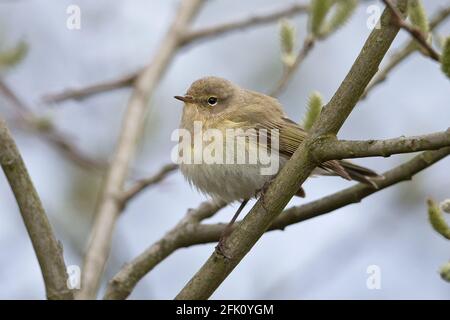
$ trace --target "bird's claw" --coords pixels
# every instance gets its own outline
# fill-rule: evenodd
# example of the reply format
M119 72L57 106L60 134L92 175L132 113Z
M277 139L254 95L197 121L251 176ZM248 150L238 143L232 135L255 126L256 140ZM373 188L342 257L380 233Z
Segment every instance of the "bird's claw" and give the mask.
M230 259L230 256L225 253L225 248L226 250L225 243L226 237L221 237L218 243L215 248L216 252L220 255L226 258L226 259Z

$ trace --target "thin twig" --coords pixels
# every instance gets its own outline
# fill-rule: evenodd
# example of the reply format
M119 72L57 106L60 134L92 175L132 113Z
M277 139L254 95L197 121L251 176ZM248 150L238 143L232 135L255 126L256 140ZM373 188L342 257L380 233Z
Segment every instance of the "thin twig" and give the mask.
M114 227L122 209L120 198L133 156L137 147L136 143L143 131L144 117L149 99L153 93L161 77L167 68L179 47L180 33L186 29L204 2L204 0L185 0L182 1L171 26L150 64L144 69L135 82L133 92L128 103L115 153L107 176L101 200L95 218L84 262L82 277L82 287L78 297L82 299L91 299L96 297L107 259L109 255Z
M361 98L361 100L366 98L370 91L378 85L385 81L389 73L403 61L418 49L414 41L410 41L406 46L392 54L391 58L385 67L381 69L369 84Z
M216 37L223 34L244 29L277 21L282 18L292 16L300 13L304 13L308 11L308 5L298 3L263 14L260 14L225 23L210 27L206 27L198 30L189 31L184 35L182 37L182 45L186 45L191 43L194 41L202 39L203 40L212 37Z
M121 203L122 201L122 206L124 206L132 199L145 189L160 182L166 178L169 174L178 169L178 165L176 164L169 163L160 168L158 172L150 177L139 180L136 182L128 190L124 192L120 198Z
M390 0L382 0L385 4L391 11L393 14L393 20L396 25L409 33L425 50L430 58L439 62L440 60L440 54L436 51L434 49L431 45L427 40L427 36L419 29L409 24L403 19L401 14L396 7L392 4Z
M47 299L73 299L73 294L67 285L67 274L61 246L56 239L43 207L41 201L29 175L25 165L17 147L3 119L0 118L0 163L16 199L20 211L39 263L44 280L46 291Z
M438 27L442 22L446 20L446 19L450 14L450 6L448 6L443 8L442 8L436 12L430 20L429 25L431 31L432 31Z
M389 73L403 61L407 59L413 53L417 51L417 45L415 40L411 40L400 49L395 52L391 57L387 64L380 70L369 84L364 93L361 99L365 99L370 91L377 86L385 81ZM450 14L450 7L445 7L447 8L443 8L433 15L429 24L431 32L442 23Z
M285 88L295 73L306 58L313 48L316 40L316 38L308 35L303 44L303 45L295 59L294 63L290 66L284 68L283 74L273 90L270 93L270 95L275 97L279 95Z
M112 80L98 83L79 88L70 88L63 91L59 93L43 95L42 99L44 103L59 103L69 99L80 100L85 99L95 94L110 91L121 88L131 86L138 76L139 72L134 72L129 74L128 74Z
M139 280L174 251L179 248L189 246L192 239L192 232L199 223L215 214L227 204L220 201L220 203L209 201L202 203L196 210L189 210L185 217L173 228L166 233L162 238L151 246L131 262L125 265L121 271L109 282L104 298L107 299L124 299L130 294Z
M302 13L307 12L309 6L299 3L297 4L291 4L286 7L278 9L273 11L223 23L213 26L191 31L180 30L183 32L180 37L180 46L186 46L195 42L228 33L278 21L280 18L287 17ZM71 99L83 99L95 94L120 88L130 86L136 79L140 72L128 74L119 78L98 83L80 88L72 89L68 89L60 93L48 94L43 97L43 100L48 103L56 103Z
M94 159L93 159L81 152L78 147L72 144L64 134L60 132L50 123L42 119L32 111L4 81L0 80L0 93L6 97L10 101L16 112L19 124L24 128L29 129L36 133L53 146L68 159L83 168L88 169L104 170L108 163Z

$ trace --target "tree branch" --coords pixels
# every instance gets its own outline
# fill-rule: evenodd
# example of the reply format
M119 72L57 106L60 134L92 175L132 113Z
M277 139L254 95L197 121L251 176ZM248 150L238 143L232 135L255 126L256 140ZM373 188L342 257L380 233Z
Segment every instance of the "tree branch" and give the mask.
M83 299L95 298L110 250L112 236L116 221L120 213L121 207L120 198L129 167L136 149L136 143L141 134L148 101L156 87L159 80L169 64L180 45L180 33L189 26L191 21L205 0L183 0L169 30L152 61L141 73L134 84L134 89L129 101L115 153L107 176L102 198L97 211L84 263L82 282L82 286L79 297Z
M282 18L292 16L300 13L304 13L308 11L308 6L304 4L296 3L283 8L278 9L268 13L256 15L225 23L210 27L206 27L198 30L189 31L184 35L182 37L182 45L186 45L198 40L203 40L207 38L213 37L240 30L277 21Z
M372 194L403 181L411 180L414 175L429 167L444 158L450 155L450 147L446 147L438 150L426 151L416 156L412 159L399 166L384 173L384 179L377 181L378 190L366 184L361 183L305 205L299 207L295 207L284 211L284 213L277 218L270 229L283 229L287 226L308 219L319 216L347 205L359 202L366 197Z
M382 0L389 9L390 9L393 14L394 19L393 20L395 24L407 32L424 48L427 53L429 57L436 61L440 62L440 54L436 52L427 40L426 35L422 31L417 28L406 23L397 8L392 4L390 0Z
M150 177L139 180L135 184L122 194L120 201L122 202L121 206L123 207L133 198L145 189L151 186L160 182L168 176L169 174L178 169L178 165L170 163L163 166L157 173Z
M382 140L354 141L339 140L326 138L322 141L318 141L314 147L314 155L322 160L346 159L379 156L388 157L394 154L407 153L428 150L433 150L445 147L450 146L450 127L447 131L412 137L404 137Z
M270 95L275 97L281 94L281 93L285 88L290 80L291 80L295 73L306 58L313 48L317 39L310 35L306 37L306 38L301 49L296 57L294 62L291 66L284 68L283 74L279 80L275 87L270 93Z
M430 31L432 31L442 23L450 14L450 7L448 6L436 11L438 12L434 14L429 23Z
M70 88L58 93L51 94L47 94L42 97L43 102L48 103L59 103L69 99L80 100L85 99L95 94L110 91L121 88L131 86L136 79L140 72L134 72L123 76L119 78L110 80L79 88Z
M194 42L236 31L277 21L281 18L291 16L302 13L307 12L309 6L297 3L264 14L260 14L216 25L217 26L206 27L198 30L188 31L180 36L179 45L186 46ZM80 88L68 89L60 93L48 94L43 97L43 100L48 103L58 103L70 99L83 99L95 94L120 88L131 85L138 76L140 72L136 72L120 77L120 78L98 83Z
M397 51L392 55L390 60L384 68L380 70L369 84L365 90L364 94L361 96L361 100L366 98L368 94L372 89L385 81L389 73L403 61L413 53L417 51L417 46L413 40L412 40L401 49Z
M384 179L379 182L377 189L363 183L359 183L353 186L303 205L295 206L285 210L276 218L267 231L282 230L289 226L333 211L348 205L360 202L365 198L373 194L403 181L411 180L414 175L431 166L437 162L450 155L450 147L446 147L438 150L426 151L416 156L412 159L390 170L383 173ZM222 223L214 224L200 224L190 231L190 235L184 235L190 239L190 245L203 244L218 241L226 225ZM242 222L238 221L234 227L234 229Z
M215 203L211 201L202 203L196 210L189 210L185 217L173 228L165 234L163 238L156 242L130 263L126 264L120 272L114 276L108 285L104 299L125 299L132 291L139 280L149 272L158 264L166 258L178 248L189 246L193 232L192 232L201 221L210 217L226 205L226 203Z
M268 228L297 191L299 187L307 178L318 163L313 154L310 150L316 141L324 136L336 134L358 101L367 85L378 69L379 65L399 30L398 26L390 23L392 16L390 10L385 10L381 18L381 28L373 30L370 35L351 69L331 100L324 108L309 137L301 144L292 157L287 163L237 228L233 231L224 244L223 255L216 251L211 256L175 298L180 299L205 299L209 297L232 271ZM407 0L398 0L402 13L406 8Z
M408 43L394 53L389 61L383 69L379 71L367 87L361 99L366 98L369 92L375 87L385 81L388 75L392 70L413 53L417 51L417 46L415 40L410 40ZM447 7L440 10L435 14L433 16L430 22L430 31L433 31L437 27L444 21L445 21L450 14L450 7Z
M5 82L0 80L0 92L10 101L11 105L15 108L19 124L25 128L31 130L36 133L57 149L65 157L81 167L89 170L96 169L106 169L106 163L89 157L81 152L78 148L69 141L65 135L60 132L49 122L42 119L33 112L17 95Z
M16 199L20 211L39 263L44 280L46 291L47 299L73 299L73 293L67 288L67 273L62 252L62 248L55 237L39 197L35 189L19 151L3 119L0 118L0 163Z
M333 211L348 205L362 201L365 197L403 181L409 180L416 174L432 165L450 154L450 147L432 151L426 151L407 162L382 174L385 178L378 183L378 189L374 189L366 184L359 184L325 197L300 206L295 206L285 210L277 217L267 231L282 230L289 226ZM218 241L226 225L222 223L212 224L195 224L188 225L180 222L160 240L154 244L132 261L124 266L111 280L104 299L126 299L139 281L159 263L179 248ZM242 222L237 222L235 227Z

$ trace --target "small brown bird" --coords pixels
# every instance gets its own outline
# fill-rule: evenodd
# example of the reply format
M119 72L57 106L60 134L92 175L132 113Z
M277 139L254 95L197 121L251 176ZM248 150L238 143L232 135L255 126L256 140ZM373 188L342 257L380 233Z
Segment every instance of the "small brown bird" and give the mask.
M246 144L240 150L244 150L245 156L259 148L271 149L274 144L272 135L268 134L268 144L260 144L261 130L268 132L277 131L278 145L276 149L279 162L277 170L271 174L261 174L263 163L230 163L225 161L188 163L180 162L181 171L188 181L204 193L227 202L242 201L241 205L230 223L233 223L249 199L258 195L265 186L277 173L292 155L305 138L308 133L297 124L286 116L280 103L275 98L256 92L244 89L227 80L216 77L205 77L194 82L184 96L175 96L175 98L184 102L183 113L180 128L186 130L192 135L198 134L196 124L200 123L204 132L211 129L224 135L230 130L240 130L256 133L256 139L249 139L251 134L239 134L248 138L243 141L235 137L233 141L238 145ZM348 180L354 180L376 186L372 179L379 177L374 171L343 160L324 161L312 174L339 176ZM210 140L202 137L200 144L191 143L189 152L204 151ZM225 158L230 151L226 148L225 143L220 142ZM299 186L298 196L305 196L303 189ZM233 154L231 158L235 160L237 155Z

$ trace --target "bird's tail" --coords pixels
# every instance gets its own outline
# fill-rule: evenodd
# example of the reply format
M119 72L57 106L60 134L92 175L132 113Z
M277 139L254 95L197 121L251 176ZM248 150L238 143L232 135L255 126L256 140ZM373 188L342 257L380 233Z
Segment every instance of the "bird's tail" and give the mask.
M376 184L376 180L383 179L384 177L378 174L374 171L365 167L360 166L353 163L349 161L343 160L339 160L339 164L346 172L351 179L360 182L372 185L376 188L379 186Z
M384 179L384 176L378 174L374 171L370 169L357 165L347 160L330 160L324 162L317 168L313 171L313 175L339 176L347 180L353 180L370 185L377 189L379 188L378 183L379 181ZM300 189L296 195L301 197L305 196L303 189Z

